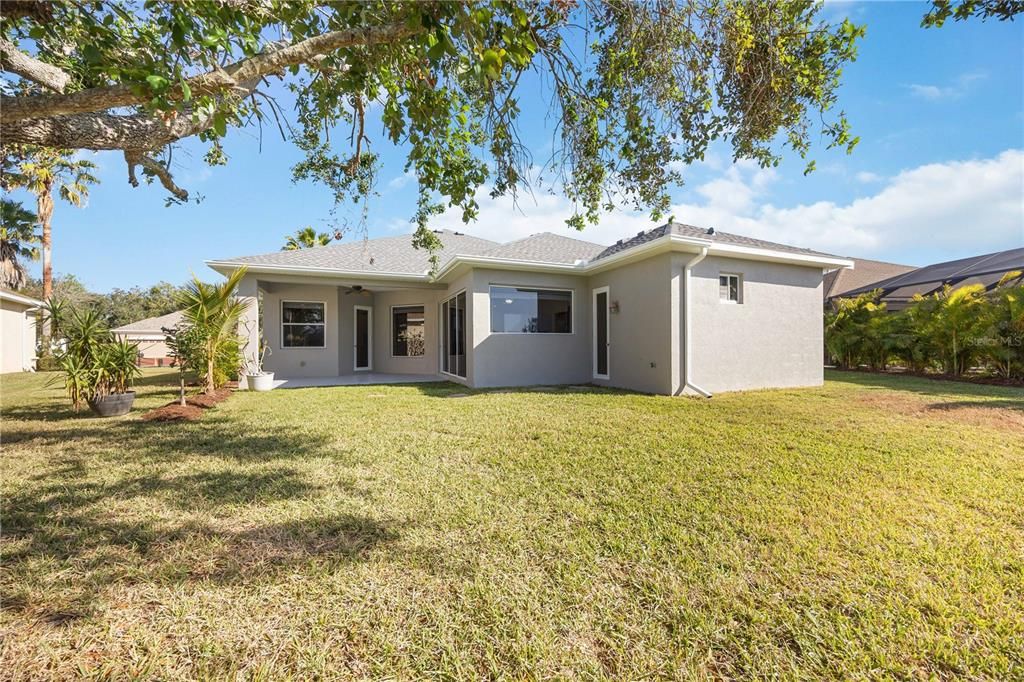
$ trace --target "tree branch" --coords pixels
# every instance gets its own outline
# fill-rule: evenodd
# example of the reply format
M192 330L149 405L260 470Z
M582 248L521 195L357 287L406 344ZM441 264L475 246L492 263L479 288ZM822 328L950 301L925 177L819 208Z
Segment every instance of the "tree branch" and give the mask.
M0 127L0 134L5 144L28 144L60 148L103 150L153 150L203 131L212 124L212 117L204 117L194 121L190 114L179 114L166 121L156 117L143 114L126 115L122 116L104 113L92 113L3 123Z
M44 21L52 19L52 8L51 3L38 0L4 0L2 7L2 14L5 19L13 19L29 17L37 21Z
M71 80L70 75L57 67L38 60L21 51L13 43L0 37L0 69L17 75L62 94L65 88Z
M271 51L267 51L186 80L193 96L220 94L247 81L257 80L267 75L282 72L287 68L316 61L318 56L343 48L395 42L419 33L424 29L412 28L402 23L381 26L363 27L335 31L306 39L292 45ZM113 108L137 105L150 99L145 93L135 94L128 85L120 84L111 86L93 88L65 95L5 96L0 98L0 120L5 124L26 120L102 111ZM170 97L181 97L182 90L179 83L170 88Z
M176 185L168 169L157 160L139 151L125 150L124 155L128 168L128 176L129 182L133 187L137 187L139 183L135 173L135 168L138 164L158 179L165 188L181 201L187 201L189 197L188 191Z

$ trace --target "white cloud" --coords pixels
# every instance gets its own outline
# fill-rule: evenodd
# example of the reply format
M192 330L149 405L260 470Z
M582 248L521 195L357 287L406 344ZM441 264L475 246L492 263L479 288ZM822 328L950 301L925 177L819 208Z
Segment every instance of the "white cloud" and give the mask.
M394 190L403 188L410 182L416 178L415 174L411 170L404 173L404 174L391 179L387 184L388 189Z
M863 171L856 173L855 178L857 181L865 184L879 182L885 179L884 177L878 174L868 171Z
M700 202L675 204L670 212L677 221L835 253L881 258L922 254L921 261L946 253L965 255L1014 247L1024 242L1024 150L1008 150L993 158L930 164L899 172L875 193L844 204L824 200L784 207L763 201L764 194L776 178L775 172L747 164L732 165L719 177L696 187ZM518 210L508 197L491 200L483 189L478 198L482 208L477 222L465 225L456 210L450 210L434 221L434 225L504 242L544 230L608 244L654 226L647 216L623 211L606 215L600 224L576 235L564 225L573 208L561 195L537 194L536 201L522 196Z
M942 86L930 84L911 84L907 86L913 95L931 100L952 99L964 96L975 82L987 78L987 74L980 72L973 72L960 75L952 84Z

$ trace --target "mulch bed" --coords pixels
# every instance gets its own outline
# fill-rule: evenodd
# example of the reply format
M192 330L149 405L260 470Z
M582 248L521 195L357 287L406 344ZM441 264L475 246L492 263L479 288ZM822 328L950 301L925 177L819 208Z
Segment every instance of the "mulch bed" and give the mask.
M194 421L201 418L205 409L211 408L220 402L228 398L233 393L230 388L224 387L211 394L200 394L192 396L186 398L186 405L182 406L178 400L173 401L163 406L147 412L140 417L144 421L167 422L178 421Z

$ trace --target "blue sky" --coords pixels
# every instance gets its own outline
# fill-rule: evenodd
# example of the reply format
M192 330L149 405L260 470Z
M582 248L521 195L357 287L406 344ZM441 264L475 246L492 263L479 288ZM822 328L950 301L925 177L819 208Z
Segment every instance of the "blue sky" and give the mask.
M716 148L704 163L684 170L686 184L672 190L675 220L836 253L918 265L1024 245L1024 21L951 23L941 29L920 29L925 2L828 4L824 10L830 18L847 15L868 27L858 61L847 68L839 101L862 140L853 155L815 148L818 172L805 177L800 159L787 159L780 168L765 171L747 164L732 165L726 148ZM203 265L203 260L278 250L286 234L306 225L327 229L333 202L322 187L291 183L290 168L299 155L271 129L264 129L261 152L255 130L235 131L227 138L228 167L207 168L200 147L189 144L175 154L177 182L206 198L200 203L164 208L165 191L157 186L130 188L120 155L95 154L102 181L83 210L58 203L54 219L54 265L56 272L73 273L94 291L188 279L192 271L209 280L217 276ZM563 223L570 209L561 197L541 192L518 201L483 199L480 221L464 226L453 212L438 219L437 224L501 241L543 231L570 233ZM414 210L415 183L403 176L403 151L383 143L379 130L369 130L384 161L377 197L370 202L367 228L371 237L411 232L408 220ZM542 97L524 97L524 139L540 162L551 143ZM654 225L644 216L619 211L576 237L606 243ZM359 211L344 206L337 217L356 223Z

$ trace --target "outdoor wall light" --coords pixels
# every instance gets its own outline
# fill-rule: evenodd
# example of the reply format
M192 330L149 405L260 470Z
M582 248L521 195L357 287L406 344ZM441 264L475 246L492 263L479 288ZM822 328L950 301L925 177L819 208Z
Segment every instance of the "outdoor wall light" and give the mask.
M619 307L619 303L617 300L611 302L609 307L609 311L613 314L618 314L620 309Z

